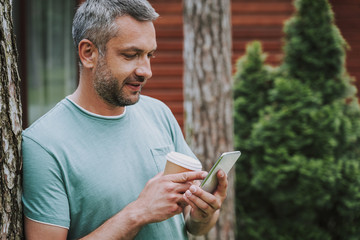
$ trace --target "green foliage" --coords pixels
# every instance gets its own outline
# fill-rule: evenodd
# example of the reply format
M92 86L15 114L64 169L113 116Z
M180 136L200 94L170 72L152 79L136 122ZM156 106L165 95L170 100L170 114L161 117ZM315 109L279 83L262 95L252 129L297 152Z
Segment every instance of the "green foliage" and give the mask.
M261 46L260 42L254 42L254 44L247 48L247 54L237 62L237 66L242 69L235 74L235 79L239 79L235 83L234 89L235 109L236 112L241 112L242 116L235 115L236 120L235 123L235 129L240 129L244 124L248 124L250 122L255 122L258 118L259 112L268 101L268 92L272 87L272 78L273 72L271 68L265 68L264 63L266 56L262 52ZM239 141L243 138L235 135L235 142ZM251 129L243 129L247 132L246 136L250 135ZM247 104L251 101L251 105Z
M235 131L235 146L244 153L236 167L236 195L237 239L290 239L314 240L335 239L359 239L360 233L360 109L351 80L344 68L346 44L333 22L333 15L327 0L299 0L295 2L297 11L285 27L284 63L278 69L272 69L264 64L265 56L258 41L248 45L246 53L238 62L234 89L235 113L234 117Z
M314 90L321 91L324 96L324 101L330 101L343 93L346 84L343 80L344 68L346 44L340 33L338 28L334 24L333 13L327 1L323 0L318 1L306 0L298 0L294 2L297 9L296 14L286 23L285 28L286 37L285 40L286 44L284 49L285 53L284 63L282 67L286 69L291 76L313 85L312 87ZM331 79L336 81L327 81Z

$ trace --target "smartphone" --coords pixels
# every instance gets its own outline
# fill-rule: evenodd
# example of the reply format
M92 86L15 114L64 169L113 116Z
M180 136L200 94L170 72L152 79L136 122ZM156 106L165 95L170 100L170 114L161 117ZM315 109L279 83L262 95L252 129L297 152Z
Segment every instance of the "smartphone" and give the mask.
M239 158L242 152L238 151L234 151L232 152L226 152L221 154L221 155L213 166L209 172L207 176L202 182L200 186L203 189L208 192L212 193L216 188L218 184L217 175L216 177L217 172L221 169L227 174Z

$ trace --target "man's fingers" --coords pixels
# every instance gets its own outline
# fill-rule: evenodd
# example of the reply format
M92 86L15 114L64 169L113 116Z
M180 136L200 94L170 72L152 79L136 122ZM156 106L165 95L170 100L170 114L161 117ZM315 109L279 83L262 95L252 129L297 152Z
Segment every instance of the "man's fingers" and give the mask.
M219 170L217 173L218 183L217 189L215 193L216 194L218 194L224 197L226 197L227 190L228 184L227 176L223 170Z
M192 184L190 183L192 182L186 182L184 183L172 183L174 187L174 190L177 192L182 194L183 193L190 188Z
M208 204L202 197L201 199L201 195L197 196L195 195L197 190L196 187L192 187L184 194L185 198L186 199L190 200L193 204L190 204L190 202L188 202L194 209L195 207L204 212L210 211L209 210L210 206L212 209L213 207Z
M166 175L172 182L179 183L183 183L196 180L202 180L207 176L207 172L203 171L191 171L189 172L185 172L176 174L172 174Z
M195 205L200 209L205 212L208 212L210 207L215 210L220 208L221 207L221 203L218 198L211 194L205 191L198 187L193 185L186 191L184 195L190 200L194 202Z

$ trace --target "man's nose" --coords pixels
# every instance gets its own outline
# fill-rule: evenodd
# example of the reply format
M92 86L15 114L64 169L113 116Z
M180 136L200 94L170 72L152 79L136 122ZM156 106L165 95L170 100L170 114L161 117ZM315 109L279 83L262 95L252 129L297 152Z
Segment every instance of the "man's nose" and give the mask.
M151 78L152 74L151 66L150 61L151 60L147 57L145 57L140 59L139 58L137 69L136 67L135 73L137 76L144 77L146 79L147 79Z

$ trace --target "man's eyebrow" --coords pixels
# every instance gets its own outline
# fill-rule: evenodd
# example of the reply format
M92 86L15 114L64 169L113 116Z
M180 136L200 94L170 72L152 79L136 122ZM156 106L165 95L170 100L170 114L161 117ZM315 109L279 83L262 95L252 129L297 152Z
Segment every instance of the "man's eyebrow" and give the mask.
M146 52L145 50L137 48L138 47L129 47L127 48L119 49L119 51L124 52L134 52L141 53ZM156 51L157 47L155 47L155 48L149 51L149 52L153 52Z

